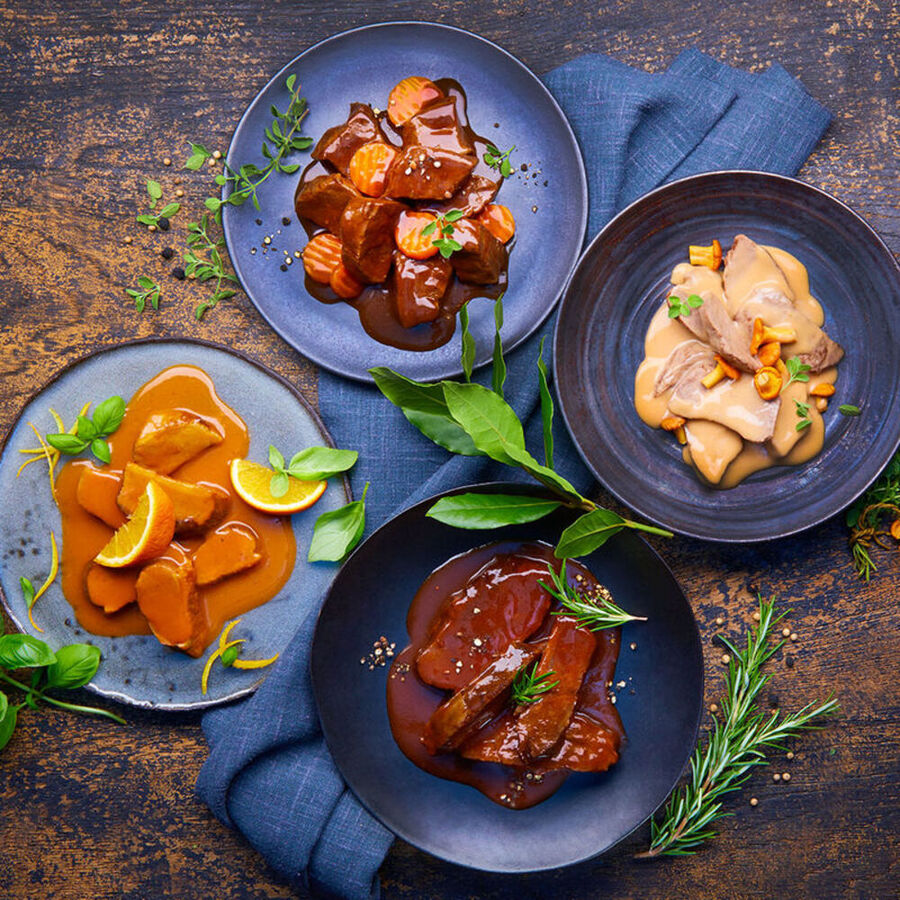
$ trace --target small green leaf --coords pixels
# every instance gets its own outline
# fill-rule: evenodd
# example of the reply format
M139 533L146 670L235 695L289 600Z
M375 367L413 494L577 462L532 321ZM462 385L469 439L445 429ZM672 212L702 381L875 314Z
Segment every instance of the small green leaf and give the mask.
M807 419L803 419L797 423L796 428L798 432L803 430L811 425L811 420Z
M860 408L854 405L848 404L843 404L838 407L840 413L845 416L852 417L859 416L861 412Z
M296 74L292 74L288 76L286 82L286 86L289 91L293 92L296 79Z
M459 220L463 217L464 213L461 209L452 209L442 216L445 222L451 223L455 222Z
M126 409L125 400L120 396L114 395L99 403L93 415L93 422L101 436L108 436L117 430L120 425Z
M581 516L562 532L554 554L560 559L584 556L593 552L604 544L607 540L625 527L625 520L610 510L600 508L591 511Z
M89 441L97 436L98 431L94 423L82 414L77 417L77 427L76 432L78 437L85 441Z
M344 558L356 545L362 536L365 528L365 499L369 486L367 482L361 499L350 503L336 510L321 514L316 522L312 539L308 553L309 562L324 561L338 561Z
M287 468L288 473L299 480L308 481L314 481L323 480L352 468L358 460L358 451L346 450L324 447L308 447L293 456Z
M171 202L163 207L159 213L159 217L170 218L177 214L181 208L179 202Z
M290 484L288 474L282 470L278 470L273 473L270 480L269 490L272 496L276 498L282 497L288 492Z
M227 647L225 651L221 654L220 659L223 666L227 667L232 667L236 660L238 659L240 646L238 645L232 645L234 646Z
M207 157L201 154L192 154L186 161L183 167L188 170L195 171L201 169Z
M468 305L463 305L459 312L459 317L461 329L461 364L466 382L470 382L476 353L476 347L474 339L469 331L469 322Z
M421 230L421 234L423 237L427 237L435 232L437 228L437 221L433 221L427 225Z
M474 529L498 528L508 525L535 521L551 513L561 506L560 502L527 495L466 493L440 499L428 509L426 515L443 523L457 528Z
M494 309L495 329L492 369L492 390L502 398L504 394L504 387L507 375L507 369L503 355L501 332L503 325L503 307L502 303L503 293L495 301Z
M47 644L30 635L20 634L7 634L0 637L0 666L7 669L48 666L55 662L56 657Z
M146 185L147 192L150 198L150 207L153 208L162 195L162 189L159 183L153 180L147 180Z
M2 750L9 742L15 729L17 720L17 707L6 704L1 718L0 716L0 750ZM5 702L6 696L2 695Z
M61 433L57 434L46 434L46 440L48 444L66 455L75 455L83 451L87 446L87 442L73 434Z
M99 667L101 655L100 651L97 647L86 644L71 644L62 647L56 651L56 661L46 669L47 688L55 688L74 689L87 684L93 677Z
M548 383L548 376L546 366L543 360L544 337L541 341L537 365L539 376L539 382L545 463L548 468L553 469L554 446L552 426L554 413L554 404Z
M20 587L22 591L24 600L26 604L26 608L30 611L33 606L35 601L35 590L31 581L27 577L23 576L20 579Z
M111 457L111 452L108 443L102 438L95 438L91 443L91 451L95 457L105 464L109 464Z
M269 445L268 454L269 465L277 471L283 470L285 462L283 456L274 445Z
M136 221L141 224L149 226L158 224L158 220L157 216L146 214L141 214L136 216Z
M209 210L213 212L217 212L221 205L221 201L217 198L213 197L209 197L204 201L206 206ZM229 198L233 204L235 203L234 199ZM236 195L232 195L233 198Z

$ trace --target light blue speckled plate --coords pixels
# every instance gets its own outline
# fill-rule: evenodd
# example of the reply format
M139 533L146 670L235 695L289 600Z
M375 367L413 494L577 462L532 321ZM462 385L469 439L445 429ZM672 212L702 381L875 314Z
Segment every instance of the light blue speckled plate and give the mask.
M61 535L60 515L48 489L45 465L28 466L18 479L15 474L23 458L17 450L35 445L29 421L43 433L56 430L48 409L54 407L68 423L89 397L96 403L115 392L127 399L158 372L174 364L194 364L211 375L218 395L244 419L250 431L250 458L265 462L269 443L291 452L310 445L329 445L333 442L313 410L288 382L256 362L216 345L180 340L153 340L126 344L90 356L65 369L28 403L4 444L0 462L0 599L20 630L38 636L55 648L70 642L88 642L100 647L103 657L98 673L87 688L108 698L141 707L168 710L196 709L226 702L252 692L261 682L260 671L216 668L206 696L201 694L200 677L211 646L199 660L164 647L153 636L101 637L84 632L56 581L35 606L35 616L45 631L41 636L31 627L18 581L23 575L39 586L50 569L49 530ZM310 564L305 559L317 515L340 507L350 498L346 483L334 478L315 508L295 515L292 523L298 544L297 561L289 581L275 599L243 615L239 636L247 639L247 657L268 656L283 650L301 622L322 597L337 568L331 564Z

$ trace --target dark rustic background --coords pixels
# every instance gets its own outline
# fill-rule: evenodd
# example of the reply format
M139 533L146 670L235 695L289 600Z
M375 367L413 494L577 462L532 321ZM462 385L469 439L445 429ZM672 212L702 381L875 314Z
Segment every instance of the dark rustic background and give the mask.
M585 51L599 51L652 72L665 67L682 48L696 44L723 61L755 71L779 60L834 112L836 121L800 176L852 205L900 252L900 71L900 10L895 0L806 0L717 4L656 0L606 3L430 0L379 3L195 2L185 11L165 2L0 2L0 430L6 432L31 393L64 363L127 338L155 334L197 336L226 343L261 359L316 398L316 371L269 330L243 294L220 306L199 325L191 318L198 287L173 281L157 251L183 242L185 214L167 238L134 227L146 177L160 179L169 198L190 138L224 150L243 108L272 73L305 47L338 30L384 19L419 18L463 26L496 41L540 73ZM792 773L790 785L772 783L770 771L757 771L715 840L696 858L638 863L631 856L647 843L646 827L601 860L563 871L513 879L474 873L437 861L398 841L382 869L383 892L389 897L896 897L898 870L898 719L900 715L900 553L880 553L878 574L864 585L849 567L844 526L837 518L799 537L740 550L675 538L662 548L694 605L706 642L709 704L722 684L714 618L724 616L724 631L737 635L748 622L754 592L775 592L794 607L790 622L800 640L773 663L772 699L790 708L835 691L845 712L827 731L801 740L794 760L778 759L775 769ZM218 824L193 795L193 783L206 752L197 717L126 712L127 727L58 713L26 711L12 742L0 756L0 897L291 897L243 839ZM139 316L122 290L146 271L164 286L164 309ZM183 184L189 209L200 205L207 181L188 175Z

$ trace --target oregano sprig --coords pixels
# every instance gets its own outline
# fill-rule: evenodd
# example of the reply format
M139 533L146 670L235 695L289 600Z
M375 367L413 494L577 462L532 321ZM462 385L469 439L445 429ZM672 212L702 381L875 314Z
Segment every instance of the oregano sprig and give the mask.
M464 214L462 210L452 209L442 214L436 214L435 220L422 228L421 233L424 238L437 233L437 237L431 243L438 249L442 257L448 259L453 253L462 249L462 245L453 238L454 229L454 223L461 219Z
M138 288L128 288L124 291L135 300L135 307L139 313L142 313L148 303L154 309L158 311L159 307L161 288L151 277L142 275L137 278Z
M782 392L790 385L795 382L809 382L811 367L800 360L800 358L795 356L790 358L785 361L785 366L789 375L789 378L782 388Z
M513 170L509 155L516 149L515 145L503 153L493 143L487 143L483 158L484 162L490 167L497 170L504 179L511 175Z
M207 310L216 306L219 301L228 299L236 293L235 289L222 285L226 283L237 283L237 277L226 269L222 254L224 247L224 237L211 235L210 213L205 213L198 222L191 222L188 226L187 249L183 255L186 274L194 277L201 282L216 281L212 294L195 307L195 318L199 321Z
M703 305L703 300L698 294L691 294L685 300L675 295L668 296L667 300L669 307L668 314L669 318L676 318L680 316L689 317L693 310Z

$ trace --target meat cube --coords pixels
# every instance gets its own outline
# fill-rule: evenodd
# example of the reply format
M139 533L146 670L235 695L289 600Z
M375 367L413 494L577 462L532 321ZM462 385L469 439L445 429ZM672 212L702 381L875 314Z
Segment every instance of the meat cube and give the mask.
M518 671L536 658L540 649L512 643L478 675L437 708L425 725L423 743L429 753L434 754L443 749L451 749L461 742L468 733L483 717L497 711L494 705L511 685Z
M410 118L402 127L402 139L404 146L419 145L430 148L447 150L462 154L474 154L474 145L461 126L458 117L455 98L451 96L444 96L429 103L417 114Z
M423 208L438 213L445 213L454 209L460 209L466 217L473 217L483 210L485 206L491 202L498 192L500 185L500 179L495 180L480 174L473 172L466 179L455 193L448 199L441 202L427 203L423 204Z
M258 551L257 535L250 529L238 523L231 523L220 528L210 535L206 539L194 552L192 558L197 585L201 586L214 583L256 565L263 558Z
M406 206L391 199L361 197L352 200L347 204L340 222L340 238L342 242L342 260L344 265L357 280L372 284L384 282L389 274L394 248L394 230L397 219Z
M298 217L309 220L335 234L339 232L341 217L347 205L351 200L362 196L353 184L341 174L335 173L318 176L300 185L295 196L295 207Z
M76 490L76 501L87 511L115 530L125 523L126 518L117 504L117 498L121 485L121 477L120 473L88 465L83 468Z
M579 627L575 618L561 615L556 617L548 642L535 671L536 677L547 676L548 683L558 682L527 705L518 717L518 727L526 756L534 759L546 753L557 743L569 724L583 679L597 645L595 637L590 631Z
M504 245L477 221L463 218L454 223L452 238L462 245L462 249L453 253L450 260L458 278L463 282L482 285L493 284L499 281L500 277L508 262L508 251Z
M472 155L414 145L406 147L396 158L388 172L384 192L386 196L419 200L449 200L462 184L476 164L476 158Z
M136 598L136 588L137 572L132 568L111 568L91 563L85 578L86 592L91 603L101 608L108 614L114 613L134 602Z
M450 262L439 256L424 260L414 260L399 252L395 252L392 280L392 293L396 301L398 317L402 325L407 328L436 319L440 313L441 303L449 285L453 272Z
M162 644L180 649L195 657L200 656L204 649L203 635L206 629L205 619L196 588L194 569L189 559L173 545L170 556L158 558L143 568L136 582L136 593L139 609L146 618L153 633Z
M349 118L344 124L332 127L325 132L311 152L312 159L328 161L344 175L349 175L349 163L358 148L374 140L386 140L379 123L370 106L363 103L351 103Z
M208 486L174 479L133 463L127 463L117 501L120 508L127 516L132 514L149 481L154 481L163 489L173 502L176 521L176 534L186 534L202 532L216 524L224 515L227 510L229 498L227 493Z
M503 654L511 643L525 640L539 628L550 606L550 596L538 583L547 579L547 562L519 555L497 554L459 590L451 596L429 643L419 651L416 660L417 671L422 680L438 688L457 690L470 681L487 663Z
M155 413L148 418L133 446L132 459L136 463L164 475L169 474L210 447L220 444L223 439L222 435L203 419L187 411L171 409Z

